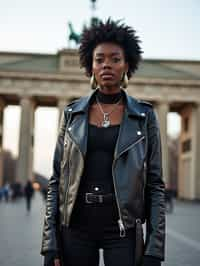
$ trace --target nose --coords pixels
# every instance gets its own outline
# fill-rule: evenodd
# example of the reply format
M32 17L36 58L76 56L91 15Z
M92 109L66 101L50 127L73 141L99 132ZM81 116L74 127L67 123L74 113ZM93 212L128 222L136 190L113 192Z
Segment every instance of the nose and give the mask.
M104 69L109 68L111 68L111 64L109 59L107 59L109 58L105 59L103 63L103 67Z

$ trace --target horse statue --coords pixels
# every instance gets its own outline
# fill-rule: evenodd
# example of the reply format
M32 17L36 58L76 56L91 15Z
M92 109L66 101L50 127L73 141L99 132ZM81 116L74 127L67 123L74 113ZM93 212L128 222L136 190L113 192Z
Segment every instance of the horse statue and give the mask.
M77 46L80 42L80 34L76 33L73 28L73 26L71 22L69 22L68 25L70 32L68 39L70 42L71 40L75 42Z

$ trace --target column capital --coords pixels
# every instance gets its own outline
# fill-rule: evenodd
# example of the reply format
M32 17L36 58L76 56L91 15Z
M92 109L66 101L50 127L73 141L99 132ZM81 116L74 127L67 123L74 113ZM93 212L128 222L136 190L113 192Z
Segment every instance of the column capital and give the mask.
M30 102L33 106L35 110L36 106L36 101L34 97L32 96L27 95L23 95L21 96L19 102L20 100L20 105L27 104L25 103L30 104Z
M194 104L195 107L198 108L200 107L200 99L199 101L195 101Z
M65 103L69 102L69 97L57 97L57 103L59 104L61 102L65 102Z
M22 100L34 100L34 97L31 95L27 95L21 94L20 96L19 94L19 99Z
M3 109L6 105L6 103L4 99L0 97L0 109Z

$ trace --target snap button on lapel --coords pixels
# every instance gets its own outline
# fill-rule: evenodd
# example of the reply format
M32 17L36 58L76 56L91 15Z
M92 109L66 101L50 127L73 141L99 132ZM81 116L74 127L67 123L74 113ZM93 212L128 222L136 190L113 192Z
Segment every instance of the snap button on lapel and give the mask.
M68 131L71 131L71 127L70 128L69 126Z
M145 113L141 113L141 116L145 117L147 115Z
M72 111L72 108L69 108L68 111Z
M141 131L137 131L137 135L141 135L142 134Z

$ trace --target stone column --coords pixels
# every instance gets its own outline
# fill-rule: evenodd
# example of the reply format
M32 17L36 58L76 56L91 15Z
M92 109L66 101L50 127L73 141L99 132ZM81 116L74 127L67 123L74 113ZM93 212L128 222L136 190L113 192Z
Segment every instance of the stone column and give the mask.
M5 104L4 100L0 98L0 188L3 184L3 128L4 112Z
M155 105L155 110L158 116L160 129L161 134L162 152L162 158L163 174L163 178L167 186L169 182L169 166L168 153L167 134L167 115L169 110L169 106L168 102L160 102Z
M200 157L200 102L194 105L192 109L192 114L191 133L192 142L191 145L191 177L190 179L192 191L191 192L190 199L200 199L200 165L199 161Z
M59 129L61 118L63 111L65 107L69 102L69 100L65 98L62 98L58 99L58 106L57 104L59 113L58 116L58 129Z
M20 133L19 146L18 166L17 169L17 179L18 179L25 183L27 179L32 179L33 151L33 144L34 134L33 130L34 126L34 114L35 104L32 98L28 97L22 97L20 101L21 109Z

